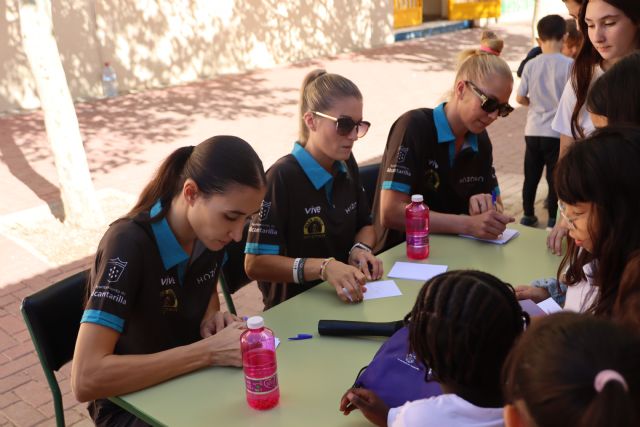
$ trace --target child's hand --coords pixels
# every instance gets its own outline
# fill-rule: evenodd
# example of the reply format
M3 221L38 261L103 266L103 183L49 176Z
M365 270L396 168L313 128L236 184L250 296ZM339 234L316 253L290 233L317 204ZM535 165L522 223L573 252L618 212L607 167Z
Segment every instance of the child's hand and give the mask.
M547 246L553 254L560 256L562 255L562 244L563 240L567 234L568 230L560 224L556 224L553 228L549 234L547 238Z
M517 299L522 300L529 299L536 303L543 301L549 298L550 296L549 292L544 288L529 286L520 286L515 289Z
M347 416L353 409L360 409L366 418L375 425L383 427L387 426L387 420L389 408L375 393L369 390L360 388L353 388L348 390L341 400L340 409Z

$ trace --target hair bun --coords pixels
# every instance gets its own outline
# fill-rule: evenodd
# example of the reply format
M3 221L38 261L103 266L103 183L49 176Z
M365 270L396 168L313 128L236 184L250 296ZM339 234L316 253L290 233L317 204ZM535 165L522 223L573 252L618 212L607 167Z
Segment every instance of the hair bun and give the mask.
M481 35L480 46L479 50L486 53L493 54L499 56L503 49L504 45L504 41L498 37L496 33L492 31L484 30Z

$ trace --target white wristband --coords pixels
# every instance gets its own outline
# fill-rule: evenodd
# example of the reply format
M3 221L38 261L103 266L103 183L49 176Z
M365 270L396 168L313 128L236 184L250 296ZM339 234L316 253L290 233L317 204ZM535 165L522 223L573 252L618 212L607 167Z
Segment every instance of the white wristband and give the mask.
M302 258L295 258L293 265L292 271L293 275L293 282L297 284L299 284L298 274L298 270L297 272L301 259Z

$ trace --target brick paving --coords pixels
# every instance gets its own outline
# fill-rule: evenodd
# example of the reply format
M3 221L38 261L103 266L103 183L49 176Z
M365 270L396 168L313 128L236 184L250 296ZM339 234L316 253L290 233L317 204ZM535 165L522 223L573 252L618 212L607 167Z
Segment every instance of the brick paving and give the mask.
M368 136L356 145L355 156L363 163L380 159L390 125L399 114L411 108L436 105L452 82L456 51L478 44L480 30L472 29L329 58L320 58L298 64L234 76L222 76L206 82L122 96L117 98L76 105L96 189L112 188L136 195L162 158L177 147L196 143L213 134L237 134L253 144L267 166L289 151L296 134L296 107L299 85L308 69L320 67L348 76L356 82L365 96L365 116L374 123ZM25 296L89 266L90 256L63 266L50 266L30 250L0 235L0 348L0 425L30 426L55 424L50 392L19 311L20 300ZM0 117L0 180L2 187L0 219L39 206L54 205L59 202L56 177L40 113ZM518 107L509 118L499 120L489 128L494 147L494 157L507 211L518 218L521 213L521 194L524 145L523 132L526 110ZM495 26L507 43L503 56L514 70L529 48L529 24L508 23ZM67 425L90 426L84 404L77 403L71 393L69 383L70 368L68 364L57 374L63 393ZM233 296L239 315L249 315L262 311L260 296L255 285L248 285ZM541 222L547 220L540 203L546 194L546 184L541 182L536 209Z

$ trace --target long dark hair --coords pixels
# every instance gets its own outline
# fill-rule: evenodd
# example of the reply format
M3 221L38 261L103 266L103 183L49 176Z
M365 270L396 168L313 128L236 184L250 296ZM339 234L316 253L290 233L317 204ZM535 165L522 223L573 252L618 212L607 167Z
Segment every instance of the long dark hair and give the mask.
M601 56L593 45L588 35L588 28L585 20L586 12L589 0L583 2L579 12L578 24L583 36L583 42L574 63L571 74L571 84L576 97L576 102L571 117L571 131L574 138L576 139L584 137L584 131L579 123L580 111L586 100L587 95L594 73L594 66L599 65L602 60ZM637 0L603 0L609 4L622 11L636 26L640 25L640 9ZM636 36L638 44L637 47L640 47L640 31L637 31Z
M607 117L609 125L623 123L640 125L640 78L640 52L634 52L617 62L598 79L594 82L589 91L586 102L587 110L592 113Z
M219 194L223 193L233 184L243 185L258 189L263 187L267 181L262 163L257 154L247 142L238 137L225 135L212 137L195 146L182 147L174 151L160 166L152 179L146 186L141 193L136 204L126 216L132 218L141 213L150 210L158 199L162 204L162 211L152 219L158 220L164 217L168 211L172 199L179 194L186 180L190 178L197 184L199 192L204 195Z
M409 321L409 345L419 361L432 370L433 377L439 382L452 386L463 398L470 399L462 391L469 391L471 396L481 393L489 398L493 397L494 405L501 405L500 369L515 340L528 324L529 318L519 305L512 287L494 276L480 271L463 270L446 272L427 281L419 293L412 311L405 320Z
M597 130L588 138L572 145L555 167L555 186L559 199L569 204L592 203L594 207L587 228L593 244L592 252L580 250L570 237L568 251L560 265L558 272L559 277L565 269L564 279L567 284L572 285L587 279L582 267L594 259L592 282L599 290L598 296L589 311L597 315L611 317L617 300L622 296L618 292L622 274L632 253L640 248L640 226L637 221L640 207L640 127L616 126Z
M520 338L508 357L503 370L504 395L509 404L521 399L533 422L539 426L589 427L604 426L637 426L640 421L640 339L635 331L624 328L607 320L568 312L561 312L536 320L528 331ZM619 381L606 381L599 392L594 385L596 376L604 370L614 370L622 376L629 390Z

